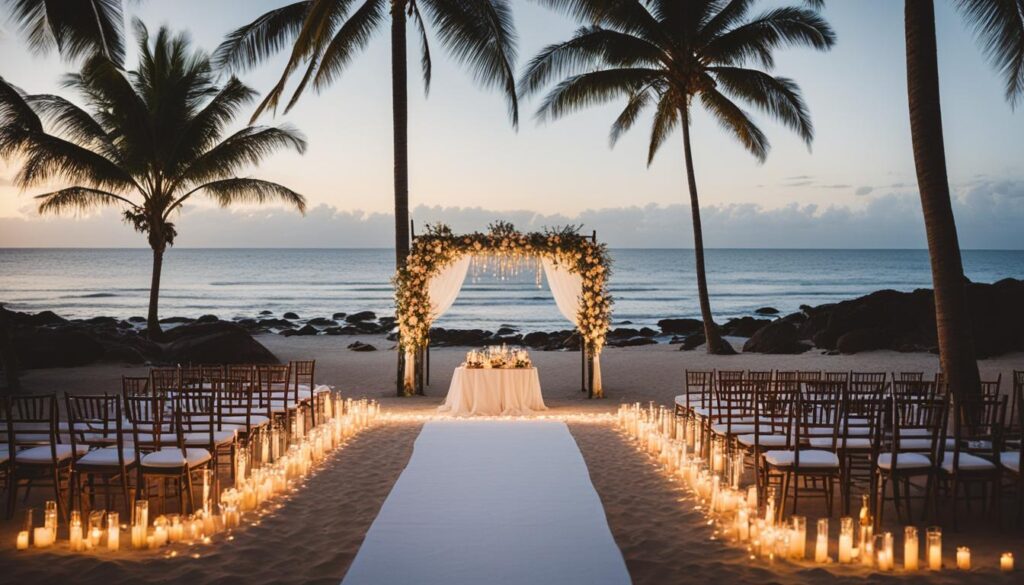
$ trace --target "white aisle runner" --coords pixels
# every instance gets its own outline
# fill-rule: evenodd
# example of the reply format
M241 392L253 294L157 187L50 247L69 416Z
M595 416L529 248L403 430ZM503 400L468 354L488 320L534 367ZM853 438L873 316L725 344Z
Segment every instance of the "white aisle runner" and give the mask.
M562 422L518 420L514 421L437 421L427 423L416 441L412 458L388 496L343 581L343 585L619 585L631 583L621 552L613 540L600 500L590 480L584 460L566 425Z

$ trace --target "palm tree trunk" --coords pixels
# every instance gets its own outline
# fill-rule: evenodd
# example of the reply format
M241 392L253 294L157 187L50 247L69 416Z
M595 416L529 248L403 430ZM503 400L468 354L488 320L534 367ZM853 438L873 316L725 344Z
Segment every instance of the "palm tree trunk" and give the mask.
M937 330L941 368L952 391L959 397L980 395L980 384L966 299L966 284L950 196L944 151L937 61L934 7L932 0L905 0L905 27L908 97L914 157L932 270Z
M3 368L5 376L5 391L10 394L16 393L20 388L18 373L18 368L17 357L14 347L12 330L13 328L7 315L7 310L0 303L0 367Z
M394 180L394 204L396 259L396 268L401 269L405 264L410 246L408 202L408 112L407 85L406 0L392 0L391 15L392 83L393 118ZM397 359L397 396L404 396L403 369L407 367L415 367L415 364L406 364L400 348Z
M393 124L395 221L396 239L396 267L400 268L404 265L409 252L408 179L408 115L407 82L406 0L393 0L391 18Z
M147 334L150 340L159 341L162 337L162 332L159 321L158 312L158 307L160 283L164 250L163 246L153 246L153 263L148 314L147 321Z
M711 354L721 354L726 355L735 353L731 346L721 338L711 310L706 277L702 232L699 203L691 150L688 113L685 107L680 109L682 122L685 162L690 198L694 240L695 268L697 279L699 303L705 332L707 352Z

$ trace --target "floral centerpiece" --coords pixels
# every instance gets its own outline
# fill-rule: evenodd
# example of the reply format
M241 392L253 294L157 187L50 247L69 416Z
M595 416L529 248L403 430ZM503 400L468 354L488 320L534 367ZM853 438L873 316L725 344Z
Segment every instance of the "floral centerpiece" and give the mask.
M482 350L472 350L467 353L463 366L470 369L492 369L515 368L528 368L533 366L527 351L521 348L510 348L504 345L498 346L488 346Z

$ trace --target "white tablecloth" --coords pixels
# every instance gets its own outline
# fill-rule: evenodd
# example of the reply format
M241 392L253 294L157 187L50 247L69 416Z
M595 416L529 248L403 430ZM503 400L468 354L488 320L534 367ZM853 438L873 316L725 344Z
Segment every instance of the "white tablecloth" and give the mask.
M447 412L456 416L522 416L547 409L543 401L537 368L491 369L458 367L454 373L444 405L438 408L442 412Z

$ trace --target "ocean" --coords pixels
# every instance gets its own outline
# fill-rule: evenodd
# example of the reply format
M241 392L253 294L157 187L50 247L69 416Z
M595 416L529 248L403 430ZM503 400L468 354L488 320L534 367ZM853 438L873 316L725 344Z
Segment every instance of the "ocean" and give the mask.
M391 283L394 251L383 249L171 249L165 257L161 294L160 317L214 315L224 319L255 316L264 309L278 316L290 310L305 318L367 310L383 315L393 314ZM759 307L772 306L787 314L803 304L815 305L847 299L881 289L911 290L931 286L928 256L925 250L805 250L715 249L706 252L712 306L718 320L751 314ZM0 301L15 311L51 310L67 318L145 316L147 309L152 253L147 249L0 249ZM616 249L609 287L615 299L613 321L652 326L664 317L699 317L692 249ZM467 281L457 303L435 325L450 328L480 328L493 330L506 323L524 331L565 329L572 327L559 314L545 282L538 287L533 271L502 282L486 275ZM992 282L1007 277L1024 278L1024 251L964 250L966 276L977 282Z

